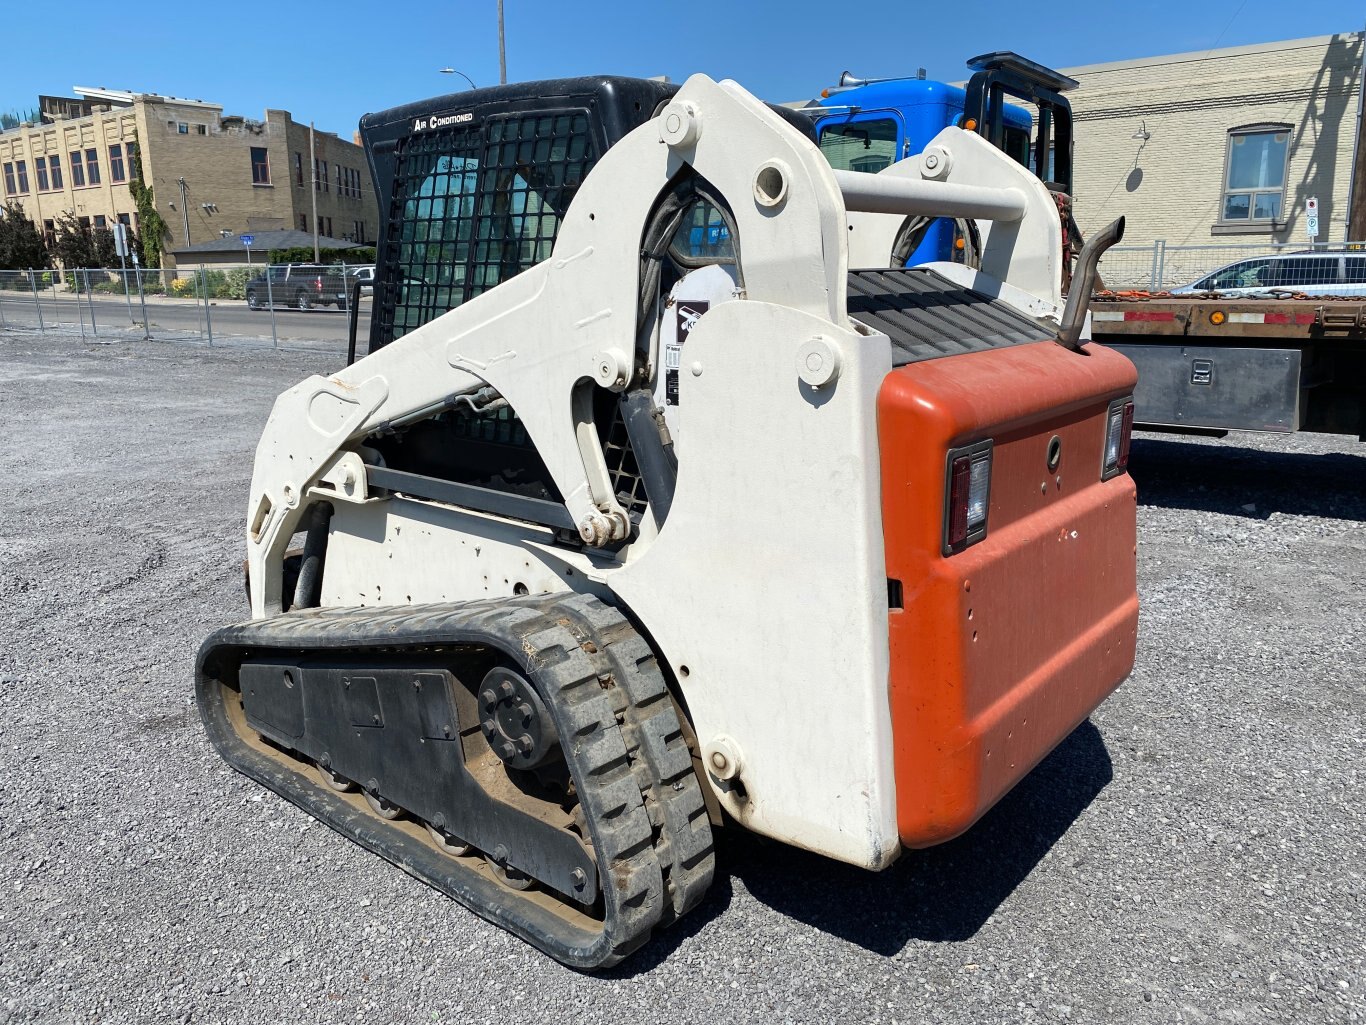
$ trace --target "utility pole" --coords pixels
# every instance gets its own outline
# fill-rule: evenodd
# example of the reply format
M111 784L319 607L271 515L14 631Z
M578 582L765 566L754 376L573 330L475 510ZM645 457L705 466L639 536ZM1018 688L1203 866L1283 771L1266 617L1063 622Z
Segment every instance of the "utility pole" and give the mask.
M500 84L507 84L504 24L504 7L503 0L498 0L497 4L500 70Z
M185 177L180 177L178 180L182 203L181 204L183 217L185 242L188 247L191 241L188 211L188 187Z
M318 235L317 196L319 187L318 174L318 163L316 157L315 135L314 122L310 121L310 159L312 163L312 211L314 262L320 264L320 257Z
M1362 108L1366 100L1366 29L1358 36L1363 52L1362 63L1358 70L1359 79L1357 119L1353 161L1349 190L1347 236L1346 241L1360 241L1366 238L1366 111Z

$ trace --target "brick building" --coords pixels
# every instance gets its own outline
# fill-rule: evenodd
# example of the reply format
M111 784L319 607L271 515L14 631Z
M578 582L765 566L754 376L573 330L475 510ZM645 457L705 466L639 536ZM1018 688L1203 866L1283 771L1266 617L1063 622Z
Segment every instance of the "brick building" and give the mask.
M144 181L153 188L156 209L168 227L162 264L174 267L176 249L247 232L293 229L351 241L373 242L378 225L377 208L362 148L331 133L314 132L315 161L310 163L310 128L294 121L288 111L267 109L263 122L223 113L222 105L153 94L76 87L77 98L40 97L43 122L0 132L0 200L20 202L30 219L50 233L61 214L70 212L94 228L121 222L140 229L137 205L128 187L134 149L141 158ZM317 223L312 212L316 195Z
M1310 195L1319 198L1320 241L1344 241L1362 82L1363 35L1351 33L1062 69L1082 84L1070 97L1076 117L1076 212L1083 231L1089 231L1122 214L1127 217L1126 244L1164 240L1170 245L1305 242L1304 203Z

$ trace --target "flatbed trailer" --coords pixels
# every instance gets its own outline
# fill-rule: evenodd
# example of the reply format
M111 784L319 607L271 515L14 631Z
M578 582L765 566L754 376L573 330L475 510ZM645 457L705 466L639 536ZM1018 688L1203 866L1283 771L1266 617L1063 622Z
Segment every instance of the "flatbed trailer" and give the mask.
M1366 299L1321 297L1224 298L1216 294L1181 296L1157 293L1099 293L1092 302L1092 338L1129 356L1138 368L1135 426L1176 432L1222 435L1233 429L1282 433L1305 431L1354 435L1366 441Z

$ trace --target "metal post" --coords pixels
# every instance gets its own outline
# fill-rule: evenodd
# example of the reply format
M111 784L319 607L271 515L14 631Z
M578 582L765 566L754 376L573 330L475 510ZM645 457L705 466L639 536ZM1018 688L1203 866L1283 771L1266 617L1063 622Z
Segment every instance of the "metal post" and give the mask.
M212 348L213 342L211 319L209 308L209 300L207 278L207 272L202 265L198 268L199 284L203 292L205 316L205 322L207 331L208 345Z
M268 261L266 268L265 276L268 298L268 306L270 311L272 331L273 347L278 348L278 336L276 324L276 315L273 300L272 277L272 268Z
M45 329L38 292L36 286L36 279L34 275L34 271L30 269L28 272L32 292L35 303L35 307L37 314L40 333L44 331Z
M498 0L497 4L500 72L500 84L507 84L506 65L504 19L504 7L503 0Z
M139 295L144 331L144 336L143 340L150 341L151 339L147 314L143 287L142 274L139 264L135 261L134 269Z
M0 328L7 327L4 311L4 301L0 301Z
M1153 243L1152 255L1150 263L1150 274L1149 291L1158 291L1158 263L1159 243L1155 240Z
M73 280L76 284L76 293L75 297L81 336L83 342L85 338L84 323L84 317L80 302L79 280L76 276L77 272L74 268L72 271Z
M310 133L309 137L310 155L313 170L311 175L313 186L311 199L312 204L313 238L314 260L315 264L320 262L318 231L317 198L319 188L318 169L318 163L316 155L314 123L310 122Z
M82 270L87 301L90 309L92 331L98 339L98 330L96 322L93 294L90 287L89 271L88 268Z
M127 279L127 274L126 257L124 252L120 252L120 273L125 293L126 302L130 324L136 324L131 307L131 299Z

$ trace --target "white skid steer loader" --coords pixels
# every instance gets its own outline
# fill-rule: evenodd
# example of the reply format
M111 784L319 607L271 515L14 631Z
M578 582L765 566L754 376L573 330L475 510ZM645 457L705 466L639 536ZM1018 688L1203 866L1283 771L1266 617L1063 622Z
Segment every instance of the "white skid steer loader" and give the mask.
M1081 339L1088 289L1062 297L1058 208L1037 178L976 136L948 128L927 151L872 176L833 172L796 116L766 106L737 85L696 76L681 86L605 77L471 91L366 117L361 123L382 212L369 354L329 377L312 377L279 396L257 452L246 520L251 619L213 634L200 650L196 693L209 736L230 764L351 838L570 966L612 965L701 900L714 872L712 829L728 823L870 870L965 831L1128 675L1136 647L1135 491L1125 471L1135 372L1127 360ZM981 221L982 266L888 267L905 219L928 213ZM1081 259L1093 268L1104 240Z

